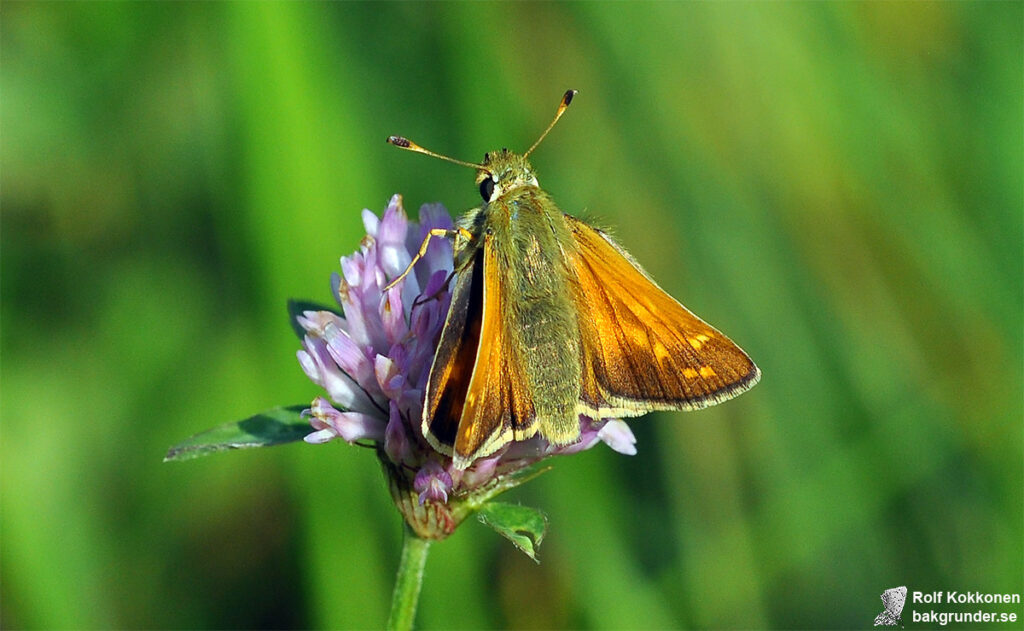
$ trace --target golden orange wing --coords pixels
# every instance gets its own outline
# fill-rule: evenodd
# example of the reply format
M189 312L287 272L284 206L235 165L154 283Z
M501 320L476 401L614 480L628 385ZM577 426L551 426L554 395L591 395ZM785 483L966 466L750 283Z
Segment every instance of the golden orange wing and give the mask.
M760 378L760 371L743 350L721 333L689 311L655 284L629 255L605 234L566 214L565 219L576 244L576 252L567 252L569 266L575 273L577 281L573 284L580 315L580 327L583 340L583 389L580 412L597 417L633 416L654 410L703 408L731 398L752 387Z
M482 251L463 269L457 274L451 302L429 375L422 424L423 434L432 446L443 453L451 454L463 409L466 392L473 374L482 323Z
M500 268L495 263L496 250L485 243L469 266L461 272L453 295L452 304L428 380L427 397L424 413L424 433L434 447L453 456L457 467L464 468L474 460L491 454L513 440L524 440L536 433L536 418L530 394L504 328Z

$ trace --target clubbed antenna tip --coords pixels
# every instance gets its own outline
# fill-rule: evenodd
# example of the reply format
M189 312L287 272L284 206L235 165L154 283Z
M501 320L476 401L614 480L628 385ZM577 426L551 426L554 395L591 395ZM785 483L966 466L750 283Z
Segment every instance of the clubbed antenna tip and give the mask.
M399 136L389 136L386 141L386 142L402 148L410 148L412 143L407 139L403 137Z
M570 89L565 92L560 102L559 106L553 119L549 125L537 140L522 156L527 157L541 142L551 130L571 103L578 91Z

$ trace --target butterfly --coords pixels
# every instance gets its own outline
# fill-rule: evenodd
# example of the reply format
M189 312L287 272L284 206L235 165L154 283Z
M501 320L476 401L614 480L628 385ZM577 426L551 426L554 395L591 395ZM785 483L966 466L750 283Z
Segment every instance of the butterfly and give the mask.
M541 187L527 157L540 144L571 103L576 90L564 94L554 118L532 147L521 155L506 149L487 153L479 165L436 154L401 136L388 137L389 144L473 168L483 203L458 219L453 230L431 230L406 270L387 286L395 286L425 253L432 237L454 239L454 284L450 306L428 378L422 420L423 435L435 449L450 456L460 470L516 441L528 440L538 434L554 445L568 445L580 440L580 415L596 419L630 417L658 410L694 410L719 403L750 389L760 378L760 370L741 348L667 294L611 236L561 211Z

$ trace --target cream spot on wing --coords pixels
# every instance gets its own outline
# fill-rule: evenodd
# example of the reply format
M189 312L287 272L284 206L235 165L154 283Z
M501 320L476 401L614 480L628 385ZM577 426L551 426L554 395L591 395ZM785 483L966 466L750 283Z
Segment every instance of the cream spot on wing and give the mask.
M691 338L687 338L688 343L696 350L700 350L704 342L708 341L710 339L707 335L699 334Z
M701 377L708 378L716 376L715 372L712 368L707 366L701 367L699 372Z
M668 349L663 343L659 341L655 341L653 346L656 357L659 363L663 364L670 359L671 355Z
M698 372L692 368L685 368L683 371L683 376L689 379L693 379L698 376Z

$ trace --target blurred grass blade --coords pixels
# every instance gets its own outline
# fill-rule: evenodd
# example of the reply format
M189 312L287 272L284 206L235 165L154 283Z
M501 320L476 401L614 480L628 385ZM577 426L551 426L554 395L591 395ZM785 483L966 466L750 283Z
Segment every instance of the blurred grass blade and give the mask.
M168 449L164 462L187 460L227 450L274 446L298 441L311 432L310 423L301 417L301 412L309 407L307 404L273 408L242 421L227 423L195 435Z
M498 502L489 502L482 507L477 514L480 521L511 541L515 546L536 562L540 563L535 553L546 535L547 519L544 513L537 509L524 506Z

